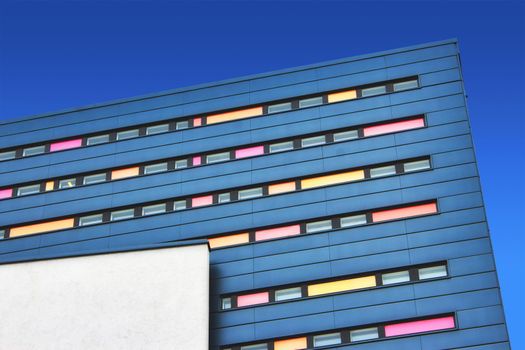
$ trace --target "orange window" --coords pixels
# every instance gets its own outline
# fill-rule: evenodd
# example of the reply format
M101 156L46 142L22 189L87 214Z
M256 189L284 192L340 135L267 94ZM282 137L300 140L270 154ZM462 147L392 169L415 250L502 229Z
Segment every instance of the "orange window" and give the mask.
M269 195L270 195L287 192L295 191L296 189L296 185L294 181L290 182L282 183L278 184L270 185L268 191Z
M374 212L372 214L372 218L373 222L377 222L398 219L416 216L430 214L437 212L437 207L436 202L432 203L417 205L393 209Z
M304 189L326 186L359 180L364 179L364 170L357 170L355 171L322 176L301 180L301 188Z
M48 181L47 183L46 181L45 187L45 191L50 191L54 189L54 181Z
M74 218L64 219L55 221L16 227L11 229L9 235L11 237L23 236L26 235L40 233L68 228L72 228L74 225Z
M247 118L261 115L263 114L263 110L261 106L251 108L229 112L222 113L208 116L206 120L206 124L211 124L229 121Z
M332 103L337 102L354 99L357 98L356 90L347 90L349 91L344 91L336 93L329 94L328 97L328 103Z
M295 338L282 340L278 340L274 342L274 350L289 350L306 349L307 347L307 338L305 337L301 337L299 338Z
M249 241L249 237L248 233L239 233L241 234L237 234L219 237L213 238L209 238L208 241L211 249L220 248L220 247L229 246L246 243L250 242Z
M112 171L111 175L111 179L113 180L137 176L139 175L139 167L133 167L131 168L121 169Z

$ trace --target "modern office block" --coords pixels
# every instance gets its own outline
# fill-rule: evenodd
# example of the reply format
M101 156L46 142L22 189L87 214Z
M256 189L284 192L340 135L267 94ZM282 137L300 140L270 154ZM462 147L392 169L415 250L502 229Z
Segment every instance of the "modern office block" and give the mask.
M215 350L283 350L312 348L361 349L510 349L468 119L457 42L450 40L246 77L61 112L0 122L0 262L8 264L161 244L180 244L197 239L207 239L210 249L209 348Z

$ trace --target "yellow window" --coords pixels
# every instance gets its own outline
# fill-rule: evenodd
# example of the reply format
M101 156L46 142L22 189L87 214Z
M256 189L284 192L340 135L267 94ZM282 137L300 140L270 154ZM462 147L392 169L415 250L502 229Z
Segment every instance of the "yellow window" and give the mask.
M357 98L356 90L347 90L349 91L344 91L336 93L329 94L328 97L328 103L332 103L337 102L354 99Z
M376 281L375 276L368 276L356 278L337 281L314 284L308 286L308 296L312 296L333 293L358 289L372 287L376 286Z
M307 347L307 341L306 337L302 337L300 338L295 338L283 340L279 340L274 342L274 350L289 350L306 349Z
M295 181L291 182L283 183L278 184L270 185L268 189L268 192L270 195L275 194L293 191L295 191L296 187Z
M129 177L138 176L139 174L139 167L133 167L131 168L121 169L112 171L111 175L111 179L113 180L125 178Z
M301 188L304 189L319 187L348 182L364 179L364 170L358 170L354 171L336 174L317 177L301 180Z
M50 191L54 189L54 181L48 181L47 183L46 181L45 187L45 191Z
M54 221L29 225L11 228L9 235L10 237L14 237L45 232L63 229L70 228L74 226L74 218L65 219Z
M258 106L260 107L255 107L247 109L228 112L207 116L207 124L211 124L246 118L262 115L263 113L262 107Z
M208 241L211 249L227 246L235 245L249 242L249 237L248 233L239 233L241 234L236 234L232 235L219 237L215 238L209 238Z

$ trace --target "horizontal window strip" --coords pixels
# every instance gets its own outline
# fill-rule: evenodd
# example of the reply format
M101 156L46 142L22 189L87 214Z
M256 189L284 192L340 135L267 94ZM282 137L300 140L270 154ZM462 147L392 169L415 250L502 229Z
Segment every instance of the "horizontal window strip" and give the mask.
M135 207L127 208L119 208L118 211L123 210L128 211L132 214L126 215L125 219L139 217L143 207L154 205L165 204L166 209L163 213L219 204L230 202L271 196L281 193L312 189L316 187L322 187L371 179L371 176L347 176L356 172L370 174L372 169L385 166L382 164L369 166L363 169L348 171L342 171L328 175L308 176L307 180L314 182L319 179L316 186L309 186L302 188L303 179L285 180L286 186L281 182L252 185L246 188L236 188L213 193L203 194L154 202L143 203ZM285 227L257 231L252 235L257 240L265 240L300 234L297 224L290 227ZM404 174L405 165L417 161L427 160L428 167L424 168L420 166L418 172L431 168L430 159L426 158L414 160L403 160L391 164L395 167L396 173L387 175L391 176ZM53 231L56 229L49 229L45 223L39 223L30 231L24 234L33 234ZM83 226L83 217L97 215L103 216L104 212L77 214L74 226ZM225 238L215 241L215 247L223 246L227 242L236 242ZM283 191L270 193L271 186L282 186L287 188ZM118 176L125 176L130 172L138 171L136 167L123 170ZM62 185L67 187L69 183L76 182L75 178L67 181L63 180ZM7 237L12 237L9 232L17 228L1 228L8 233ZM96 223L104 223L113 220L113 214L107 219ZM42 227L41 231L37 231L37 227ZM23 236L23 232L16 235ZM112 214L118 209L114 208ZM344 175L341 179L340 174Z
M58 140L39 145L26 145L11 149L0 150L0 162L15 159L77 148L97 145L168 132L172 132L214 124L250 118L282 112L357 99L367 97L366 91L376 89L381 92L373 95L393 93L410 89L415 89L419 87L418 78L413 76L394 80L385 81L358 87L309 96L303 96L283 101L268 102L263 105L255 106L216 113L209 113L203 116L190 116L130 127L125 129L107 131L85 136L80 136L74 139ZM395 89L402 84L406 87L402 89Z
M392 321L381 323L364 325L332 330L327 330L320 333L314 333L295 335L288 338L267 340L242 344L223 346L220 350L269 350L273 349L288 350L309 349L324 348L332 345L360 343L374 341L379 341L394 337L417 335L423 335L429 333L440 331L449 331L457 329L456 315L453 312L448 314L432 315L409 320Z
M267 290L247 291L240 293L223 295L220 299L220 309L225 310L232 310L244 307L292 300L296 301L311 297L315 297L345 292L350 292L367 289L372 289L390 285L396 285L447 278L448 274L447 262L443 261L397 268L363 273L353 275L340 277L306 282L300 284L279 286ZM393 275L405 275L409 278L393 282L389 277ZM251 300L254 302L246 302L246 298ZM429 275L428 271L436 272Z
M212 164L219 161L224 162L251 157L266 155L274 153L272 146L290 142L291 148L288 150L296 150L312 146L303 146L301 140L313 138L311 134L286 140L270 141L266 143L253 146L223 149L211 151L200 155L189 155L184 157L163 159L151 162L133 165L123 168L100 170L94 173L70 175L64 178L41 180L43 182L23 184L7 188L0 189L0 200L41 193L57 190L63 190L102 182L113 181L127 178L180 170L188 168ZM363 131L367 126L357 126L352 128L339 129L334 131L329 131L322 134L326 141L319 145L328 144L365 138ZM402 130L398 128L395 132L409 130L426 126L424 116L413 116L403 119L403 122L417 121L417 123L402 124L408 128ZM67 187L62 187L54 184L59 184L62 180L71 178L77 179L72 185ZM22 188L34 185L40 185L34 192L17 192L18 188ZM398 124L400 121L390 121L375 125L387 127L391 124ZM343 137L353 132L355 132L355 137ZM315 188L315 182L306 181L305 186L311 183ZM411 169L416 169L420 165L414 164ZM94 176L98 177L96 181L92 180Z

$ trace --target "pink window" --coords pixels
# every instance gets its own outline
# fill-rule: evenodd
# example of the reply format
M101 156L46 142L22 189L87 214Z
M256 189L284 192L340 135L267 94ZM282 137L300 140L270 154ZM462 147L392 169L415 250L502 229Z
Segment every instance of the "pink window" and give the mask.
M431 214L437 212L437 206L435 202L431 203L418 205L400 208L394 209L375 212L372 213L372 221L377 222L397 219L422 215Z
M12 189L3 189L1 190L0 191L0 199L8 198L12 197L13 191Z
M259 304L266 303L270 302L269 301L269 293L267 292L262 292L258 293L243 295L237 297L237 306L240 307Z
M202 118L194 118L193 121L193 126L196 127L201 126L202 124Z
M196 166L201 165L201 156L194 156L192 162L193 166Z
M235 153L235 158L242 158L254 156L264 154L264 146L256 146L254 147L247 148L236 150Z
M201 206L213 204L213 196L211 195L207 195L209 196L196 197L192 198L192 207L196 207Z
M82 144L82 139L76 139L72 140L64 141L53 143L50 146L50 152L51 152L70 149L80 147Z
M299 224L295 225L288 226L275 228L271 229L261 230L255 232L255 241L265 240L283 237L296 235L300 235L300 225Z
M453 316L448 316L444 317L426 320L407 322L389 325L385 326L385 336L388 337L411 334L440 330L455 328L455 321Z
M417 128L424 127L424 119L422 118L415 119L397 122L385 124L378 125L364 128L364 135L365 137L383 134L390 133Z

